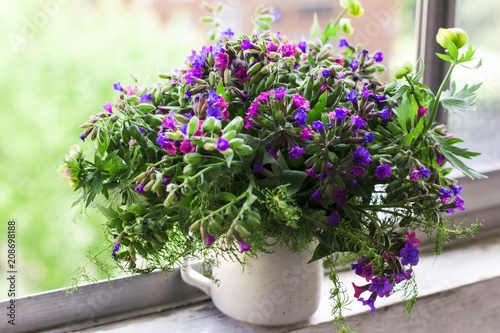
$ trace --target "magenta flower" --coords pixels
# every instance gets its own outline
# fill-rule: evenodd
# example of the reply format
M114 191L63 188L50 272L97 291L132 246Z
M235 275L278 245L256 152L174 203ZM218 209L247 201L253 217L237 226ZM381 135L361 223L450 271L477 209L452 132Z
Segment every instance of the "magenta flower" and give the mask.
M374 92L371 90L369 90L365 85L362 89L362 94L364 99L368 99L370 96L374 96Z
M360 177L358 176L364 177L366 173L366 171L363 167L359 166L355 166L347 171L347 172L352 174L355 177Z
M407 242L411 243L413 245L418 247L421 243L421 240L416 238L416 233L414 232L407 232Z
M415 168L414 168L411 173L410 176L410 180L417 181L421 178L422 174L423 173L419 170Z
M112 111L113 104L112 103L108 101L109 102L106 102L103 106L102 104L102 108L106 111L110 113L114 113Z
M249 250L250 250L251 246L251 245L248 244L242 240L240 242L239 240L240 252L241 253L245 252Z
M228 66L229 62L229 56L228 54L224 52L219 52L215 60L215 68L222 69L226 68Z
M168 155L173 155L177 153L177 149L176 145L172 142L164 142L162 145L162 149L164 149L166 150Z
M239 66L236 70L234 75L237 79L238 78L240 84L242 84L247 81L250 80L250 76L248 75L247 74L247 68L243 67L244 66Z
M137 90L139 88L135 87L133 88L129 86L128 85L125 89L128 95L130 96L134 94Z
M295 43L287 43L281 46L281 52L284 57L291 57L298 53L297 46Z
M294 104L297 107L303 108L305 111L309 111L310 109L310 101L306 100L305 98L298 94L296 94L292 96Z
M368 285L362 286L356 286L353 281L352 284L354 288L355 291L354 296L355 298L359 298L359 297L362 293L368 289Z
M183 140L180 147L180 151L185 154L191 153L195 151L195 146L188 140Z
M418 109L418 116L420 117L424 115L424 114L428 112L428 108L424 108L423 106L419 106Z
M302 134L300 138L300 140L305 141L303 140L308 140L312 138L312 135L313 131L311 125L308 125L306 128L302 129Z
M318 176L315 169L313 168L308 168L310 169L305 169L306 174L310 177L313 178L313 179L318 177Z
M391 176L392 175L390 167L386 164L381 164L383 165L377 166L375 173L379 180L382 180Z
M276 96L276 98L280 100L283 99L283 98L288 91L289 90L283 87L279 87L278 89L270 91Z
M174 129L176 128L175 123L176 125L176 120L173 116L169 116L166 118L162 119L162 126L168 128Z

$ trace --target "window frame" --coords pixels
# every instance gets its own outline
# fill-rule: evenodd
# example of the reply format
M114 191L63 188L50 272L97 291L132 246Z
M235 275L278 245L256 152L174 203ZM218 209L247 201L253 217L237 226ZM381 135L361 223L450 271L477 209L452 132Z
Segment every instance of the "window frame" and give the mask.
M10 332L19 332L49 330L53 332L61 332L71 330L77 330L155 312L196 303L210 298L199 290L182 282L178 267L167 275L169 287L165 288L165 277L162 272L154 272L146 276L137 276L116 278L105 282L80 286L80 290L66 296L64 288L22 297L15 299L18 315L24 316L16 325L8 328ZM449 66L446 62L436 60L435 52L442 52L435 40L435 35L439 27L449 27L454 25L456 0L433 1L429 0L418 0L416 11L416 36L418 57L427 60L422 82L436 91ZM454 214L455 221L466 219L473 222L479 214L487 222L478 238L500 234L500 197L497 190L500 186L500 170L494 170L487 173L488 179L474 181L462 176L455 177L464 188L463 196L468 210ZM443 123L447 122L446 112L440 111L437 120ZM9 300L0 301L0 307L4 308L9 305ZM460 240L453 243L459 246L468 240ZM2 321L2 328L6 321Z

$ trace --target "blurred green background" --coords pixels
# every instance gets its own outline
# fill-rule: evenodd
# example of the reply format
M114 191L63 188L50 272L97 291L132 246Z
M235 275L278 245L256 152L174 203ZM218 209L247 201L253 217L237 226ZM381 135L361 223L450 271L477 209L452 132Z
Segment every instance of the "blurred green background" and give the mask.
M127 73L133 72L144 83L157 82L157 72L166 72L183 65L184 59L191 49L202 45L203 33L190 28L191 19L189 13L180 9L166 22L161 22L153 7L130 3L126 5L119 1L16 1L0 1L1 18L0 23L1 46L0 65L0 86L2 118L0 122L1 143L0 148L0 214L3 226L0 231L0 267L6 267L6 225L9 218L17 222L18 296L55 288L66 287L77 266L86 262L85 253L89 247L102 247L104 237L99 226L104 220L92 212L75 223L71 221L79 210L70 206L78 197L56 171L72 144L81 144L79 126L95 113L102 111L101 105L117 96L111 87L114 82L121 81L124 87L134 83ZM0 290L6 290L6 279L0 279ZM87 144L83 148L88 151L92 147ZM2 292L0 299L8 298Z

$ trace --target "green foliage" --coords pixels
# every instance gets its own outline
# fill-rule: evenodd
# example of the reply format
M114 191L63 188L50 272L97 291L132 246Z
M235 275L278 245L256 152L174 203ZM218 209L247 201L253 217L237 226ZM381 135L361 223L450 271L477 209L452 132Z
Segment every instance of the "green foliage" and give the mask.
M467 84L460 90L456 92L456 85L454 81L449 90L444 91L441 97L440 101L445 110L451 112L474 112L478 108L474 105L477 101L476 91L481 87L482 83L471 85L470 88Z

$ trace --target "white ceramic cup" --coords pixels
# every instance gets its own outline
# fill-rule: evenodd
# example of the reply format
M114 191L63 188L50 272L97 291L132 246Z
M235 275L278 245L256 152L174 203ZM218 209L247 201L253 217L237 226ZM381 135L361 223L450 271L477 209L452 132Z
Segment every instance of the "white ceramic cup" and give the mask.
M270 247L275 252L271 254L262 253L256 258L240 256L246 263L244 267L237 261L220 260L217 266L212 267L212 279L207 278L196 271L189 265L181 273L183 281L200 289L212 298L213 302L218 309L229 317L251 324L279 326L297 323L306 320L318 309L323 275L321 260L306 264L311 259L315 244L311 243L308 250L298 255L294 254L285 248Z

